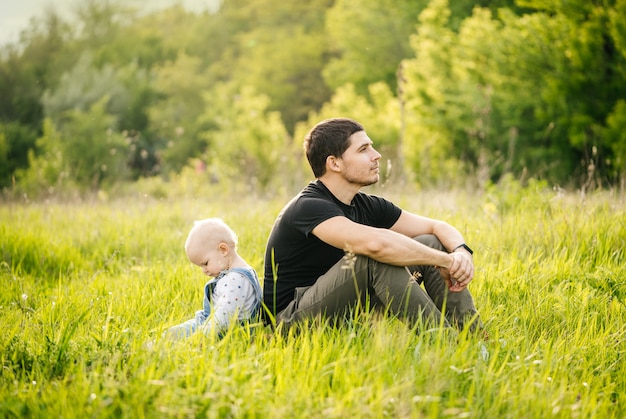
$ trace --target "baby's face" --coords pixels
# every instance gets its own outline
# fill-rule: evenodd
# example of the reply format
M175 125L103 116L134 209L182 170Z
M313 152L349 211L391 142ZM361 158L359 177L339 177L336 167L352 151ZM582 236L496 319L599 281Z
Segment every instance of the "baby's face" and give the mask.
M223 270L227 269L228 265L227 254L228 254L227 245L224 249L224 243L214 244L209 245L205 242L197 240L192 242L188 248L187 255L190 261L201 268L204 274L213 277L217 276Z

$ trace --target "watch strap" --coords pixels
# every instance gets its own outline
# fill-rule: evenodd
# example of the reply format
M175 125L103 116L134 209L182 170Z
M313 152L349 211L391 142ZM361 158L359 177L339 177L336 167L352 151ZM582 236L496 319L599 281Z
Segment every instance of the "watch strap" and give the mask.
M453 249L453 252L460 248L464 248L466 250L472 255L473 255L473 251L467 244L463 243Z

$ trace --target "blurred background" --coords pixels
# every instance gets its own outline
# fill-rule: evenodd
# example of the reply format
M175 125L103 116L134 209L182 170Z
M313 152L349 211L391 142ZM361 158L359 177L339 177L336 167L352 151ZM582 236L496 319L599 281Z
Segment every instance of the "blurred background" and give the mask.
M335 116L353 117L361 121L384 158L383 182L422 188L463 186L480 190L508 179L524 184L533 181L570 189L625 188L626 171L626 0L480 0L314 0L296 3L276 0L142 1L113 0L55 1L24 0L0 6L0 186L3 198L99 194L105 196L138 189L167 196L170 186L201 188L207 185L229 189L235 186L262 195L299 189L312 175L301 150L304 134L319 120Z

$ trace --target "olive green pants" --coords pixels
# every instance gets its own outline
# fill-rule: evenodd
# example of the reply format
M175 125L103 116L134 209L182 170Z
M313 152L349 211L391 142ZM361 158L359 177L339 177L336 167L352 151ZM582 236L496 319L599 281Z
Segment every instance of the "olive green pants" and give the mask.
M324 315L328 317L344 316L358 306L382 309L413 324L419 321L435 326L440 324L462 328L467 324L472 330L481 325L471 294L467 289L460 292L450 292L436 267L432 266L419 266L399 267L379 262L368 257L356 255L351 257L348 255L337 263L309 287L296 288L294 300L276 316L277 323L287 328L301 320L313 318ZM424 235L414 238L419 242L436 249L446 251L440 241L433 235Z

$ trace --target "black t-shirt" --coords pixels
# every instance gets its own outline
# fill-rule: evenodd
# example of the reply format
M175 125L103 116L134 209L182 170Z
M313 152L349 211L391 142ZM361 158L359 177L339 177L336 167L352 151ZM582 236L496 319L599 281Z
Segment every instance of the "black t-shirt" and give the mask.
M344 250L326 244L311 233L316 226L329 219L338 216L344 216L357 223L380 228L390 228L400 217L401 209L383 198L358 192L349 206L338 200L318 179L310 183L286 205L278 216L271 231L266 248L264 278L264 303L273 314L281 311L294 299L294 288L310 286L344 256Z

